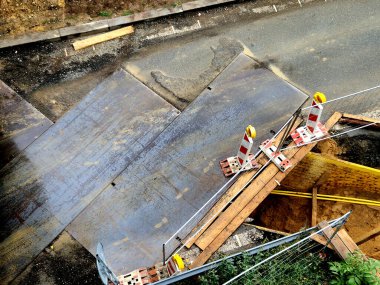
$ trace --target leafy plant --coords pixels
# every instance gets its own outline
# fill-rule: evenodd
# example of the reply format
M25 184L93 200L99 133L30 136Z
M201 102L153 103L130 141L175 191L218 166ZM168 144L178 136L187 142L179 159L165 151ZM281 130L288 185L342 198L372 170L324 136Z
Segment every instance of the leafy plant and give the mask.
M260 265L254 270L248 272L233 284L256 285L271 285L275 284L282 285L296 284L309 285L326 284L331 277L325 257L321 257L318 253L306 253L291 262L284 261L282 258L272 260ZM254 255L250 255L246 253L234 259L224 260L220 266L202 275L199 280L201 284L222 284L242 272L284 248L280 246L278 248L260 252Z
M106 11L100 11L99 14L99 16L106 17L110 17L112 14L112 12Z
M225 259L220 266L219 265L218 271L220 274L220 278L222 282L228 281L231 277L237 275L238 271L237 267L234 264L232 260Z
M358 252L349 255L347 259L343 261L339 262L330 262L329 267L334 277L329 284L334 285L380 285L380 277L376 274L380 274L380 261L371 258L367 259L363 258L363 255Z
M200 277L200 283L203 284L216 285L220 284L219 279L219 277L216 271L217 270L210 270L208 273Z

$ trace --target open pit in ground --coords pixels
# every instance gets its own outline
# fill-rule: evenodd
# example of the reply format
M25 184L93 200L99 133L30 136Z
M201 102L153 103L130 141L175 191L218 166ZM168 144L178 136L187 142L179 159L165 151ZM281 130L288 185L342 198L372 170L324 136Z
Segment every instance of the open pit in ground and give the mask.
M380 207L318 200L317 207L317 222L333 219L351 210L352 213L345 227L352 238L367 255L376 259L380 259ZM312 199L275 195L270 195L252 215L255 224L286 232L295 232L311 226L311 219ZM363 130L355 132L352 136L339 137L335 140L328 140L320 143L312 150L322 154L374 168L380 170L380 135L379 131ZM377 182L366 179L360 182L360 177L355 187L351 182L345 183L345 179L349 180L356 174L348 171L335 181L330 180L322 181L321 177L319 183L325 183L325 187L320 187L318 193L323 194L352 197L378 201L380 189L377 176ZM313 162L307 159L303 164L286 178L278 189L312 193L313 183L318 183L318 180L308 181L308 177L302 175L306 169L302 165L312 167ZM321 175L326 178L332 171L332 176L341 170L338 169L329 169Z

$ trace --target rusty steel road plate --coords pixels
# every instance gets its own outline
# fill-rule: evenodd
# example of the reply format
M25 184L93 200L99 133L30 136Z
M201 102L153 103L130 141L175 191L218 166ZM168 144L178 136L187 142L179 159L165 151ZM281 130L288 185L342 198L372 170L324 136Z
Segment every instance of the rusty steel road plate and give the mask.
M50 127L53 123L24 99L13 91L10 87L0 80L0 168L1 168L14 157L18 154Z
M257 133L254 147L256 152L259 143L272 136L270 130L278 130L307 98L307 96L266 69L258 67L254 61L242 53L201 93L199 97L150 144L92 203L66 229L82 244L94 254L98 241L103 243L107 260L111 268L118 274L126 273L141 266L150 266L162 259L162 244L198 210L226 181L219 167L219 161L236 154L246 127L249 123L256 127Z
M4 284L16 275L40 252L119 174L129 165L135 161L139 153L148 147L151 143L180 112L125 71L120 69L94 89L79 104L60 119L35 141L3 168L0 172L0 226L0 283ZM108 211L113 211L113 206L109 205ZM93 216L95 225L99 220Z

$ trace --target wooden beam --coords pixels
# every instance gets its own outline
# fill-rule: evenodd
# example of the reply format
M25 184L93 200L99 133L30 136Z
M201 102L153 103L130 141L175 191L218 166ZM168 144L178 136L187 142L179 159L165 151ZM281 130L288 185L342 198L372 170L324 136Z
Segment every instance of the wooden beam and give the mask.
M278 169L274 164L270 164L263 171L244 191L218 218L207 231L202 234L203 238L198 239L197 244L199 241L204 248L204 250L190 266L190 268L195 268L205 263L210 257L225 241L244 221L270 193L277 185L278 187L277 181L282 181L289 172L289 170L284 173L278 170ZM315 143L297 148L292 148L283 152L291 161L293 165L291 169L317 144ZM328 131L341 117L341 113L337 112L333 114L325 125ZM289 146L295 146L293 142Z
M258 229L264 231L280 235L284 236L288 236L292 234L290 233L289 233L281 231L276 230L261 226L259 226L247 223L244 223L244 225L250 226Z
M359 247L357 245L349 235L346 230L342 228L338 231L338 235L339 237L345 245L349 250L352 253L356 251L360 251Z
M325 221L323 221L318 224L319 229L324 229L322 232L327 241L328 240L329 240L337 254L343 259L347 258L347 257L350 252L349 250L341 240L336 233L334 236L335 230Z
M345 124L351 124L355 125L364 126L369 124L368 122L359 120L345 118L340 120L340 123ZM372 125L370 125L365 127L366 129L379 130L380 130L380 123L376 123Z
M356 239L356 244L360 245L366 242L380 234L380 225L376 227L368 232L365 233Z
M313 227L317 225L317 195L318 189L317 187L313 187L312 192L312 203L311 220L311 226Z
M380 120L367 117L359 115L355 115L346 113L343 113L340 121L342 121L346 119L350 119L367 123L371 123L372 122L376 123L380 125Z
M129 34L133 33L134 32L134 28L132 26L128 26L123 28L112 31L98 35L74 42L73 45L74 49L77 50L85 48L93 45L113 39Z
M199 233L193 237L186 243L186 247L190 248L202 234L212 223L218 216L218 213L221 213L222 209L226 207L227 203L239 192L241 191L248 181L252 178L256 171L250 171L248 172L242 173L235 183L231 186L212 208L198 224L198 225L189 235L190 238L202 225L205 225L203 229L199 231ZM282 130L279 134L274 141L276 145L280 140L285 131L286 130ZM295 123L292 130L293 131L301 124L302 120L298 118ZM266 155L262 154L256 160L261 160Z
M353 240L352 239L344 229L340 229L334 236L335 230L325 221L323 221L318 224L319 229L324 229L322 232L326 239L327 240L329 240L337 254L343 259L346 259L349 255L349 254L360 250Z
M280 235L284 236L288 236L292 234L290 233L289 233L272 229L260 226L244 223L244 225L250 226L258 229L264 231ZM319 235L314 235L310 237L313 240L323 245L326 245L327 241L326 240L323 236ZM331 244L330 243L327 247L333 250L333 248Z
M320 235L312 235L314 236L309 237L313 240L323 245L326 245L327 243L327 242L326 238ZM335 249L333 247L330 242L327 246L329 248L333 250Z

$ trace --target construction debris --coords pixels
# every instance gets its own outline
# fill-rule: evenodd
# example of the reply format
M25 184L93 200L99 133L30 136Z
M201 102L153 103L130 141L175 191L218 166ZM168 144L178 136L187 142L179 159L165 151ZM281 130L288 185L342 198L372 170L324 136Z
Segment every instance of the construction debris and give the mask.
M98 35L87 38L82 40L76 41L73 44L74 49L77 50L85 48L99 43L114 39L125 35L131 34L135 31L134 30L133 26L129 26L122 28L112 31Z

